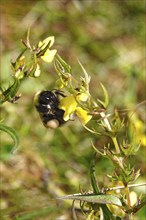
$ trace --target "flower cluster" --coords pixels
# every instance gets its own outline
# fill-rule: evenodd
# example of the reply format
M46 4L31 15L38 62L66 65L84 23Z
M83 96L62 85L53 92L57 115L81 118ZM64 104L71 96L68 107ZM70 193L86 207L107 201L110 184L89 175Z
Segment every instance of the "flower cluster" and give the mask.
M57 52L57 50L55 49L50 49L54 43L54 36L49 36L51 37L48 37L44 40L39 42L37 46L31 46L29 40L27 40L27 42L22 41L24 44L26 48L24 50L18 57L15 62L11 62L12 66L13 75L16 79L20 80L25 77L31 76L32 77L39 77L41 72L39 62L40 58L44 61L48 63L51 63L53 60ZM29 50L31 57L30 57L25 54L27 51L28 50Z
M90 121L92 117L87 110L86 110L79 106L78 101L82 101L83 102L87 101L88 97L89 96L85 93L78 93L74 95L70 95L61 99L59 104L59 108L65 111L63 119L65 120L63 121L68 121L71 117L74 112L78 117L83 125L84 125L89 121Z
M40 65L40 61L41 59L47 63L51 63L54 59L57 52L57 50L55 49L49 49L53 46L54 42L54 36L47 37L45 40L41 41L35 46L31 46L29 39L29 31L28 29L26 41L22 40L23 45L24 43L25 48L18 56L16 60L13 63L11 60L11 67L12 71L13 83L6 89L4 89L0 87L1 92L0 97L0 103L3 103L7 101L10 102L15 102L20 96L21 95L18 96L16 95L21 83L21 80L26 77L34 77L36 78L40 76L41 70Z

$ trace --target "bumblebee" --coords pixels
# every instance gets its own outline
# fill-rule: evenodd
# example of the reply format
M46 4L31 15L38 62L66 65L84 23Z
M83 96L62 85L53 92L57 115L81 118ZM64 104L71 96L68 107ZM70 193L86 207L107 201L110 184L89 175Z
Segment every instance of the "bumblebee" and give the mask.
M52 91L44 90L46 91L41 91L36 94L34 98L34 103L36 108L40 115L40 117L45 127L50 128L56 128L64 124L66 122L63 120L64 110L58 108L59 102L59 95L64 96L59 90Z

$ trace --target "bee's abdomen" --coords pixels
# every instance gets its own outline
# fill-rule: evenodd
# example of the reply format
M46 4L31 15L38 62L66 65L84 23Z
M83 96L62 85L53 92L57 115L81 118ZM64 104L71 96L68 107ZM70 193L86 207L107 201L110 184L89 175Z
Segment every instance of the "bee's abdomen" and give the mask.
M35 106L40 115L41 118L43 123L46 127L49 127L49 123L47 122L54 120L57 122L58 126L60 126L65 123L64 118L63 120L64 110L58 108L59 102L58 94L56 94L51 91L43 91L37 94L36 95L34 101L35 99Z

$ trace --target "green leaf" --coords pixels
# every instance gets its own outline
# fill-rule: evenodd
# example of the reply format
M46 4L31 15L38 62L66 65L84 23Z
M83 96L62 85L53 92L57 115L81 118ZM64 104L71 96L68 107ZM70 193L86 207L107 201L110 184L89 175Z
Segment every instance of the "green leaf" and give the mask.
M19 142L19 138L15 130L14 129L3 124L0 124L0 130L6 132L12 139L14 143L13 147L16 148L18 148Z
M123 141L123 144L120 145L120 147L123 153L127 156L131 155L135 155L141 146L141 144L138 145L134 143L132 143L132 140L130 144L127 143Z
M102 88L104 95L104 101L101 101L99 98L98 101L104 108L107 108L109 100L107 91L102 83L100 83L100 85Z
M95 160L96 154L95 152L91 161L90 168L90 177L91 183L93 190L94 193L97 194L99 193L99 189L97 183L96 184L95 171L95 162L94 164Z
M90 77L85 69L79 60L78 60L80 67L81 65L82 70L84 73L85 77L85 81L87 85L90 83L91 77Z
M70 199L73 200L78 200L87 202L91 203L106 204L116 205L117 206L122 207L122 204L120 200L117 196L111 195L101 194L97 195L93 194L71 194L73 195L69 195L62 197L57 198L57 199L64 200Z
M66 74L71 73L71 69L70 65L69 65L57 54L55 61L55 67L58 73L63 74L63 75Z
M97 196L99 193L99 188L96 182L95 173L95 161L96 153L94 153L91 163L90 168L90 177L93 190L93 191ZM112 214L106 205L107 204L100 204L101 208L103 212L104 219L106 220L110 219L114 219Z
M2 94L1 95L0 104L2 104L7 101L9 102L13 102L13 99L15 99L15 97L20 85L20 80L16 79L15 79L14 83L8 87L9 88L4 91L3 90L1 87Z
M29 49L30 47L31 49L30 42L30 27L29 27L27 32L26 43Z

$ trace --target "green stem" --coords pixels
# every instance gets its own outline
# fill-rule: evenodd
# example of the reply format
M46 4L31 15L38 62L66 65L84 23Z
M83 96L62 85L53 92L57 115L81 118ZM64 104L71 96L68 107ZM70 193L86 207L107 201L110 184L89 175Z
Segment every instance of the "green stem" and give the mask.
M130 192L128 186L125 187L125 188L127 200L127 203L129 210L131 206L130 196Z
M135 187L146 186L146 183L138 183L140 184L135 184L127 185L128 189L129 188ZM108 188L104 191L112 191L120 189L124 189L126 187L124 186L116 186L118 187Z
M130 191L128 185L125 187L127 201L128 208L131 209L131 204L130 195ZM133 215L132 212L129 216L129 220L133 220Z
M116 150L117 154L120 154L120 150L116 137L112 137L113 142Z

